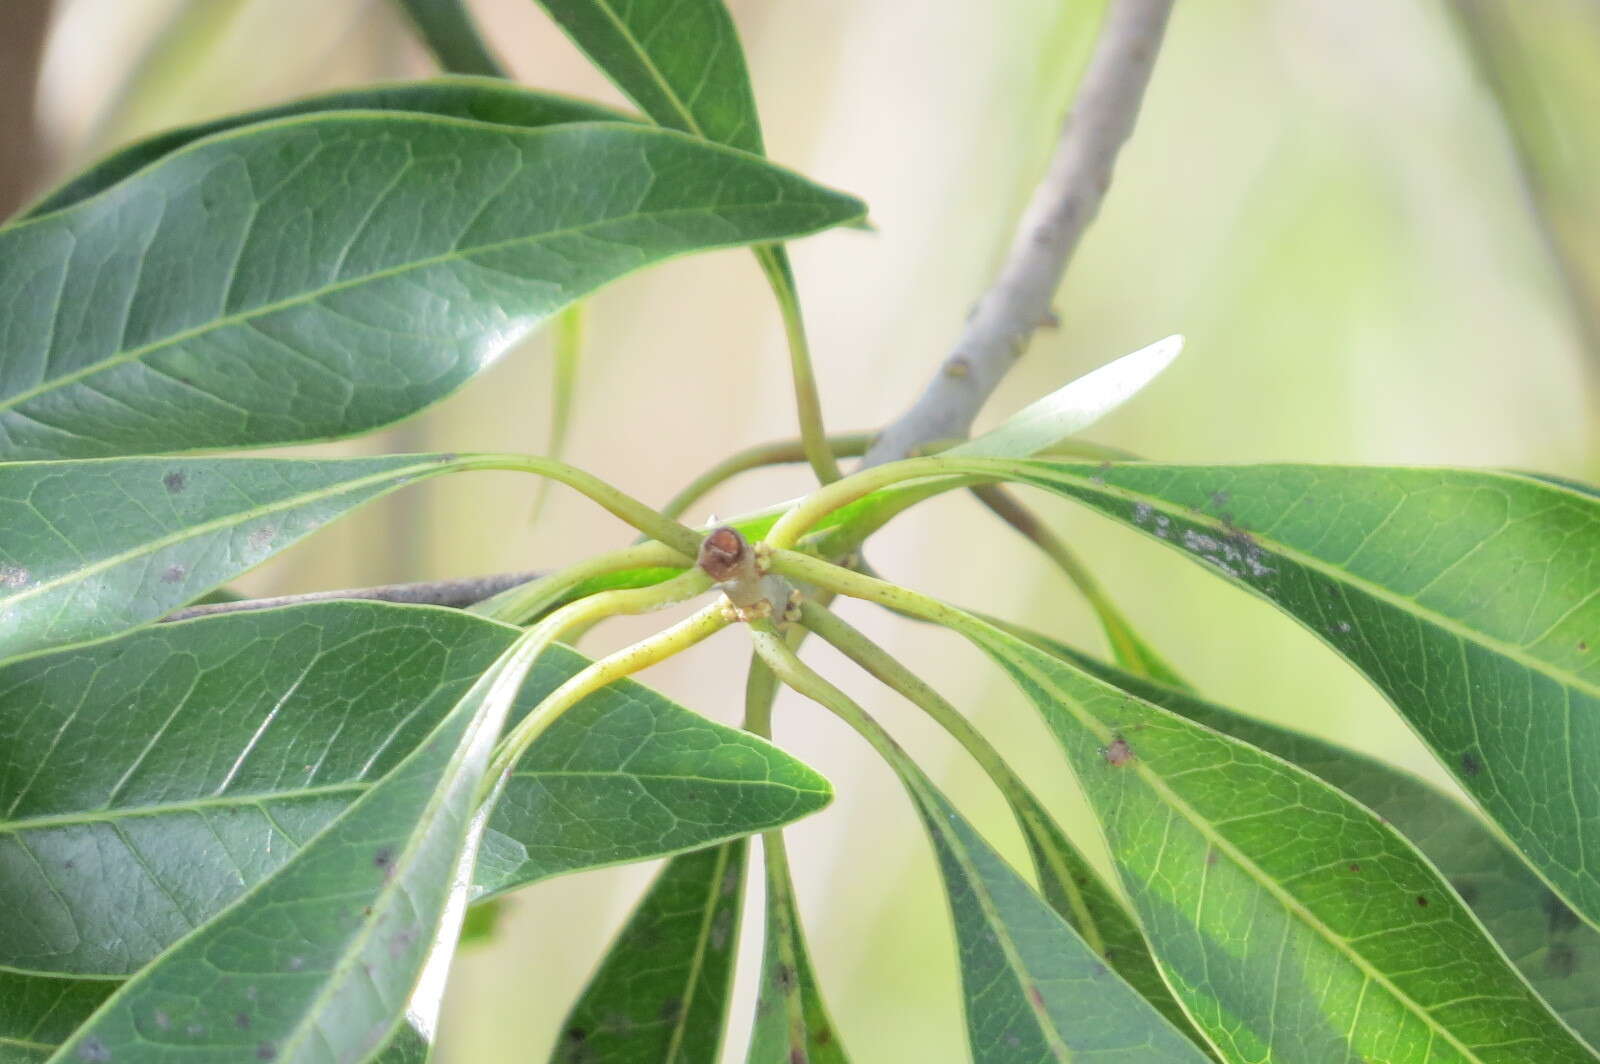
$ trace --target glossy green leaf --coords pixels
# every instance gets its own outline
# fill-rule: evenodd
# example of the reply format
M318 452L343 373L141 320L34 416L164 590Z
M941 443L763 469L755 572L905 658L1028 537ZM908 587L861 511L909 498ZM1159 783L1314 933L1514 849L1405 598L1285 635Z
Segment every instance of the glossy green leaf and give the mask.
M0 972L0 1064L41 1064L121 985L114 981L43 977ZM428 1039L408 1023L403 1023L392 1038L388 1047L372 1059L372 1064L426 1064L432 1047Z
M358 506L406 484L461 467L454 455L405 455L374 458L277 459L144 458L0 464L0 659L108 636L158 618L255 565Z
M36 1064L46 1060L56 1049L117 988L114 982L41 977L0 971L0 1064Z
M861 216L862 205L754 157L678 133L629 123L580 123L525 129L415 114L334 112L261 123L207 137L168 155L88 201L0 231L0 458L59 458L281 443L350 435L399 420L448 395L554 311L628 272L685 252L798 237Z
M764 955L757 1010L746 1064L847 1064L848 1060L826 1008L804 938L781 834L773 831L762 838L766 878Z
M943 452L948 455L1021 458L1035 455L1089 427L1125 403L1166 370L1183 349L1184 337L1174 335L1099 367L1024 408L992 430Z
M522 88L497 79L470 77L442 77L422 81L374 85L313 96L283 104L163 131L129 144L76 175L32 206L23 218L32 218L68 207L96 195L160 159L205 137L265 122L336 111L379 111L410 112L514 127L531 128L576 122L629 120L625 114L595 103Z
M975 1064L1009 1064L1040 1061L1076 1062L1203 1062L1210 1059L1104 963L1091 947L997 854L932 784L901 771L932 839L950 901L958 943L970 1047Z
M463 0L399 0L400 5L414 24L422 38L445 70L455 73L502 77L504 71L477 30Z
M384 1047L398 1026L427 961L455 945L483 818L476 815L493 751L529 667L544 645L531 634L518 639L482 674L410 753L275 871L134 975L62 1047L51 1061L115 1061L122 1064L275 1060L289 1064L342 1064L365 1059Z
M538 0L541 5L593 62L657 124L756 154L764 152L761 131L743 52L734 24L722 0Z
M1336 790L1283 761L1149 704L997 629L974 625L973 638L1008 671L1054 732L1104 830L1113 860L1171 986L1198 1025L1230 1060L1363 1060L1513 1064L1594 1060L1584 1045L1546 1009L1494 946L1437 872L1389 825Z
M1211 1052L1164 981L1138 925L1126 907L1031 794L1008 795L1008 800L1033 860L1041 895L1083 938L1086 944L1180 1031L1204 1051Z
M747 843L742 839L672 858L655 878L562 1026L550 1061L562 1064L715 1064L722 1038L739 933Z
M1037 644L1138 697L1281 757L1329 782L1384 818L1423 852L1470 908L1533 987L1573 1029L1594 1047L1600 1047L1600 997L1594 990L1600 970L1600 932L1580 920L1473 812L1416 776L1331 743L1259 721L1178 690L1131 675L1063 645Z
M458 611L368 602L332 602L217 616L158 626L89 647L28 659L0 670L0 846L0 969L106 976L126 976L283 865L305 843L408 754L514 638L517 630ZM494 894L554 874L674 853L777 826L816 810L832 798L826 780L763 740L702 718L641 685L625 680L585 698L549 727L508 778L479 852L475 891ZM542 655L513 709L518 718L586 663L581 655L557 645Z
M1451 470L1288 466L1195 467L1131 464L1100 468L1041 462L994 463L1007 476L1073 497L1173 547L1288 612L1368 676L1553 888L1592 922L1600 923L1600 868L1590 855L1600 852L1600 765L1600 497L1518 474Z

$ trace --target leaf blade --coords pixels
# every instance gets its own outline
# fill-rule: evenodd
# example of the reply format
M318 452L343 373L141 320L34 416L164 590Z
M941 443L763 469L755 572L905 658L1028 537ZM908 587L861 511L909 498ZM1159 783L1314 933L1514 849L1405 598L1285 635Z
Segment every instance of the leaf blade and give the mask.
M355 434L408 417L454 391L555 310L637 268L691 251L787 239L858 217L861 204L747 155L668 131L627 123L575 123L526 130L410 113L369 114L333 112L253 125L196 141L77 206L0 230L0 305L8 326L0 345L0 458L88 457L320 440Z
M119 639L0 667L0 731L11 737L0 758L0 967L45 973L125 977L268 875L417 745L455 699L510 645L516 630L460 611L365 602L339 602L230 614L150 628ZM586 698L555 723L514 768L480 845L474 892L481 898L565 872L680 852L782 824L826 806L832 794L822 777L765 741L700 717L631 680ZM514 708L518 718L588 662L559 645L541 657Z

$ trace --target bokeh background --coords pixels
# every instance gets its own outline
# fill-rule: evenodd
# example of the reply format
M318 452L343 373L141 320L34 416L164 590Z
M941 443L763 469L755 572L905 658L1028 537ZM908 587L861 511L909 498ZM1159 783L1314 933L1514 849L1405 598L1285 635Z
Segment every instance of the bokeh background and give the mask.
M985 425L1090 368L1175 331L1189 337L1184 357L1138 399L1088 435L1151 457L1200 462L1296 461L1512 466L1600 481L1600 1L1593 0L1190 0L1178 7L1135 138L1059 296L1061 328L1041 336L986 412ZM733 0L775 158L868 200L877 232L830 232L793 247L831 429L872 429L894 416L922 385L995 265L1079 75L1104 4L1066 0ZM0 73L10 95L0 130L14 161L0 198L64 173L132 136L340 85L426 75L431 65L387 0L56 0L6 0L0 7ZM794 434L779 320L753 260L732 251L682 260L608 288L593 300L567 458L656 503L731 449ZM829 774L840 793L833 807L788 832L804 917L830 1004L854 1059L870 1063L964 1060L954 953L930 854L897 785L851 734L796 698L778 710L777 740ZM1071 507L1038 502L1054 526L1079 547L1154 644L1211 697L1442 778L1421 746L1358 678L1298 627L1171 553ZM630 533L580 498L556 490L534 521L527 479L480 473L393 496L250 575L241 586L259 595L562 564L626 542ZM440 1033L444 1064L542 1060L561 1017L653 869L634 866L551 881L513 896L495 937L459 957ZM969 499L951 496L900 520L872 544L872 562L890 577L1100 649L1096 627L1065 581ZM975 717L1091 850L1099 843L1041 726L982 659L954 638L848 605L845 611ZM536 335L460 395L386 434L316 450L355 454L427 449L544 451L550 427L548 339ZM473 0L489 39L524 83L622 102L529 0ZM812 659L886 721L1021 867L1023 850L998 798L936 731L826 653ZM645 677L705 715L737 721L746 651L735 631ZM808 485L803 469L741 477L707 504L724 515L796 495ZM743 1059L760 925L751 910L726 1058ZM607 649L645 630L622 621L593 633L585 649ZM47 35L36 79L27 58L34 26Z

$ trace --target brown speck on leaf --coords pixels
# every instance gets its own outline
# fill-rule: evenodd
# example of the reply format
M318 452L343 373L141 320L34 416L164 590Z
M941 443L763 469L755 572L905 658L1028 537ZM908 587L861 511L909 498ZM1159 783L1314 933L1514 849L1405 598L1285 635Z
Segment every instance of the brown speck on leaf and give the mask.
M1483 766L1476 756L1471 753L1463 753L1460 759L1460 766L1463 773L1470 777L1475 777L1481 773Z
M568 1042L575 1043L581 1043L587 1040L588 1036L588 1031L581 1027L574 1026L567 1029L564 1033L564 1037Z
M819 1045L825 1046L832 1043L834 1036L830 1027L824 1025L815 1029L812 1033L812 1039Z
M796 986L796 973L793 967L786 964L779 964L775 970L775 980L779 989L785 993L791 991Z
M163 485L170 494L178 494L185 490L187 478L186 474L178 469L164 474Z
M1349 871L1353 873L1360 873L1360 865L1352 861L1348 866Z
M1579 641L1576 648L1581 652L1587 652L1589 648L1587 641Z
M182 580L187 574L187 567L181 564L173 564L165 569L161 577L162 582L167 583L176 583Z
M727 526L722 526L712 531L702 543L697 564L718 583L734 578L738 574L748 550L748 544L737 530Z
M1043 1009L1046 1005L1041 990L1036 986L1029 986L1028 993L1030 999L1036 1007Z
M789 1060L790 1064L809 1064L809 1059L807 1054L803 1047L794 1047L790 1049Z
M1218 855L1214 848L1208 848L1205 857L1205 865L1208 867L1214 867L1218 860Z
M1098 962L1093 962L1091 969L1092 975L1096 977L1101 977L1106 975L1109 971L1106 965Z
M256 1052L256 1059L264 1061L271 1061L277 1059L277 1050L274 1044L270 1042L263 1042L258 1045Z
M665 999L658 1013L659 1020L670 1021L676 1020L681 1015L684 1005L683 998L676 996L672 996Z
M1127 742L1122 737L1116 737L1108 746L1103 749L1102 754L1106 762L1114 767L1119 767L1128 763L1133 757L1133 752Z
M250 1028L252 1022L249 1014L241 1012L235 1015L234 1020L235 1026L241 1030Z
M385 880L392 878L394 871L394 857L392 849L383 846L375 852L372 861L374 867L379 869L383 872Z
M1563 935L1577 928L1580 923L1579 917L1558 897L1552 892L1546 891L1541 900L1541 905L1546 915L1548 932L1552 935Z
M1418 895L1415 900L1417 905L1420 907L1427 907L1429 903L1428 898L1424 895Z

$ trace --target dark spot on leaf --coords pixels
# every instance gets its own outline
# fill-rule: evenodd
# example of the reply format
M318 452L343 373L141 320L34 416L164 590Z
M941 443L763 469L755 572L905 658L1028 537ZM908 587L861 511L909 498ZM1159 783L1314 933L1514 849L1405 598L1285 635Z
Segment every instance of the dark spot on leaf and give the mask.
M251 1024L251 1017L246 1013L241 1012L235 1015L234 1020L235 1026L241 1030L250 1028Z
M1550 947L1546 955L1544 966L1547 973L1560 978L1570 978L1577 971L1578 961L1576 952L1570 943L1558 942Z
M786 993L792 990L796 984L796 973L793 967L786 964L779 964L775 970L775 981L780 990Z
M275 1045L270 1042L263 1042L258 1045L256 1052L256 1059L264 1061L271 1061L277 1059L277 1050Z
M78 1048L78 1055L80 1059L97 1064L103 1064L113 1059L110 1051L98 1038L89 1038Z
M658 1014L659 1019L666 1021L675 1020L681 1015L684 1003L682 998L677 996L671 996L664 1000Z
M187 573L187 567L181 564L173 564L165 569L161 577L162 582L167 583L176 583L182 580Z
M394 857L392 849L384 846L375 852L372 860L375 867L383 871L386 880L392 876L394 869L393 863Z
M1124 765L1133 758L1133 753L1128 743L1122 737L1117 737L1106 747L1102 751L1102 755L1107 763L1116 768Z
M1231 493L1225 490L1220 490L1212 493L1209 497L1210 504L1215 507L1220 507L1227 504L1231 498Z
M721 909L713 921L710 938L710 944L714 950L721 951L727 948L735 914L731 907Z
M1415 900L1417 905L1420 907L1427 907L1429 903L1428 898L1424 895L1418 895Z
M791 1049L789 1056L789 1064L809 1064L809 1059L804 1049L800 1047L795 1047Z
M1577 928L1580 922L1578 917L1561 899L1547 890L1540 901L1547 917L1547 926L1551 935L1559 935L1567 933Z
M1576 648L1581 652L1587 652L1589 648L1589 644L1585 641L1579 641Z
M567 1029L564 1033L564 1037L568 1042L575 1043L581 1043L587 1040L589 1032L585 1028L573 1026Z
M186 489L187 475L181 471L175 470L166 474L163 478L163 483L167 491L172 494L178 494Z
M1029 997L1035 1006L1042 1009L1045 1005L1044 999L1041 990L1036 986L1030 986L1028 990Z
M823 1046L830 1045L833 1041L834 1036L830 1027L825 1025L817 1028L812 1032L812 1039L817 1044Z
M1482 772L1483 766L1477 757L1469 752L1461 755L1460 766L1463 773L1469 777L1475 777Z
M1476 901L1479 895L1479 890L1474 884L1463 882L1461 883L1452 883L1463 902L1470 906Z
M1211 867L1215 866L1218 860L1218 855L1214 848L1208 848L1204 859L1206 867Z
M369 905L362 908L361 913L361 917L370 917L373 912L373 907Z
M1349 871L1353 873L1360 873L1360 865L1352 861L1348 866Z
M75 860L69 859L63 863L63 868L67 870L71 870L75 868Z
M1091 969L1092 975L1096 977L1105 976L1109 971L1106 965L1098 962L1094 962Z
M730 867L724 875L721 885L721 895L725 897L730 896L738 889L741 880L740 869L736 867Z

